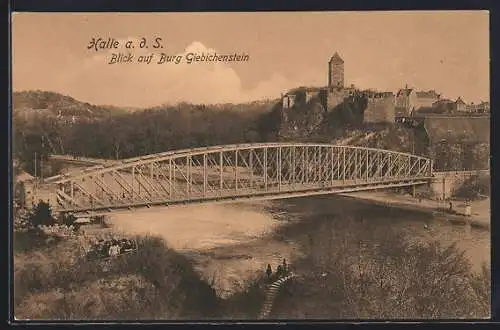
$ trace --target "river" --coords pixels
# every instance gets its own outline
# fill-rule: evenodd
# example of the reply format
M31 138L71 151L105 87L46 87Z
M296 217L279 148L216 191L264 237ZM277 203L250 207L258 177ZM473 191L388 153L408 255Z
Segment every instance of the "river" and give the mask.
M110 223L115 230L131 234L151 234L163 237L170 247L191 257L200 273L209 281L214 282L217 292L223 297L244 287L249 280L260 275L268 263L277 264L285 257L291 263L304 254L297 236L306 234L313 238L322 223L335 219L348 222L356 219L375 223L379 226L402 232L407 238L427 242L437 239L445 244L456 243L458 248L464 250L471 263L474 270L479 270L483 262L490 266L490 231L478 228L467 231L463 225L454 225L434 218L429 214L373 205L368 202L349 199L338 196L329 195L247 203L194 205L186 206L161 207L131 212L117 213L110 216Z

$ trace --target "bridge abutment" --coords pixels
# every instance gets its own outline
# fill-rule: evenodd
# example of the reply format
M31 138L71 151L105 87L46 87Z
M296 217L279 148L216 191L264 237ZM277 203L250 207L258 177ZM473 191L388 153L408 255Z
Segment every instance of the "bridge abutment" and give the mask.
M24 202L22 206L26 208L32 208L40 202L48 203L52 207L57 207L57 200L56 191L55 187L46 186L34 180L30 182L23 185L22 190L18 193L22 194L22 199Z
M478 170L476 171L460 171L438 172L433 173L434 178L430 181L430 189L434 195L434 198L441 200L444 200L452 197L453 193L465 183L469 179L472 177L482 175L489 175L489 170Z

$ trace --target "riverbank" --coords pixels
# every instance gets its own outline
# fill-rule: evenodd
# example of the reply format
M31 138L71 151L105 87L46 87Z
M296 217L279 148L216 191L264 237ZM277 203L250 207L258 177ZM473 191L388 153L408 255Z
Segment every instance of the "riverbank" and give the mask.
M118 259L103 270L99 270L98 264L83 262L75 264L73 254L80 251L81 240L75 241L75 246L58 245L48 250L16 255L16 278L18 289L17 310L25 317L60 317L70 319L79 316L110 317L117 302L139 294L134 288L149 290L146 296L139 297L148 301L146 313L140 305L130 307L137 310L120 318L140 317L176 319L199 315L211 316L218 315L235 319L253 318L262 305L264 291L259 281L263 276L268 263L274 271L284 258L294 271L313 276L311 283L302 281L298 287L290 287L293 295L290 299L296 307L280 303L277 311L280 317L290 318L317 317L337 318L368 317L395 310L391 307L372 311L358 308L363 301L354 301L346 307L342 303L357 297L367 303L361 290L358 275L352 267L396 267L387 274L399 274L396 282L413 277L419 293L433 289L424 282L419 282L423 275L412 275L415 265L399 266L402 262L391 260L392 256L404 253L402 260L420 260L427 268L420 270L429 276L444 273L438 267L441 263L432 261L431 256L439 257L445 251L452 253L464 268L464 276L474 278L481 273L483 264L489 268L490 244L489 232L485 230L473 230L468 233L460 226L454 226L442 221L435 221L431 213L376 205L372 201L334 195L325 195L263 202L189 206L176 208L157 208L117 215L106 221L108 228L95 225L82 226L79 231L85 236L163 237L165 245L155 238L147 244L138 243L140 254ZM193 279L203 288L216 310L204 311L193 301L206 302L191 288ZM330 281L332 292L341 292L344 279L355 286L343 292L350 297L323 297L321 286L326 280ZM182 304L180 315L170 290L175 287L180 296L189 291L190 298ZM374 290L377 286L370 280L383 280L393 287L391 276L380 278L378 270L366 284ZM87 298L80 287L66 286L80 282L99 293ZM340 304L326 308L321 316L315 312L328 301L335 301ZM332 265L332 259L348 266L324 270ZM58 310L58 306L69 303L71 314ZM94 309L86 305L99 299L105 300ZM416 254L406 248L416 246L421 248ZM366 253L376 250L380 253L372 258ZM368 304L379 303L377 293ZM397 315L408 317L412 315L400 310ZM470 297L470 292L460 291L460 296ZM409 297L406 301L409 307L416 306ZM381 258L392 262L372 263ZM44 288L36 294L34 286ZM451 284L449 292L459 289ZM27 289L34 294L22 296ZM59 254L65 251L69 255L62 258ZM49 306L39 311L36 306ZM38 256L43 254L43 260L37 261ZM121 296L110 293L117 290Z
M482 200L471 202L472 215L468 216L448 213L442 210L448 208L449 202L442 202L433 200L425 199L420 200L411 196L397 194L388 192L376 191L370 192L360 192L341 194L342 197L381 206L419 212L424 212L432 215L436 219L454 223L466 224L468 221L472 227L480 228L489 230L491 225L490 200L489 198ZM461 211L465 206L462 201L452 201L455 210Z

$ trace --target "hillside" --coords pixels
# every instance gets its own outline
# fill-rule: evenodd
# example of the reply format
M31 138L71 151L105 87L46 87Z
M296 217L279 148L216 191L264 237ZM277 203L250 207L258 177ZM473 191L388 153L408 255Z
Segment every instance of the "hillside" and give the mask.
M28 115L31 113L36 113L41 115L65 117L66 116L74 116L84 118L99 118L121 113L125 113L127 109L111 106L103 106L93 105L89 103L79 101L69 96L54 92L44 91L30 91L14 92L12 95L12 102L13 110L19 112L24 112Z

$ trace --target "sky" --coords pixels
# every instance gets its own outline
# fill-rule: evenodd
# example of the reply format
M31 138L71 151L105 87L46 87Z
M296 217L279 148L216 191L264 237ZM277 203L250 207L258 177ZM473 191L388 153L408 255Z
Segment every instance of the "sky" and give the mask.
M14 91L41 90L59 92L88 103L132 107L146 107L175 102L212 103L241 102L277 98L288 89L300 86L323 86L327 84L328 60L337 51L345 62L345 84L359 87L395 92L406 85L421 90L435 89L445 97L455 99L460 96L467 102L489 101L489 13L485 11L402 11L398 12L311 12L227 13L14 13L12 17L12 86ZM226 63L201 62L189 64L184 62L157 64L160 54L183 55L191 52L225 54L240 53L249 55L249 61ZM93 38L115 38L120 44L119 49L96 50L87 48ZM135 57L132 63L108 64L113 53L130 53ZM150 43L149 49L125 49L124 44L129 40L139 43L141 37L145 37ZM138 56L153 54L150 64L137 62ZM152 49L153 38L161 37L162 49Z

